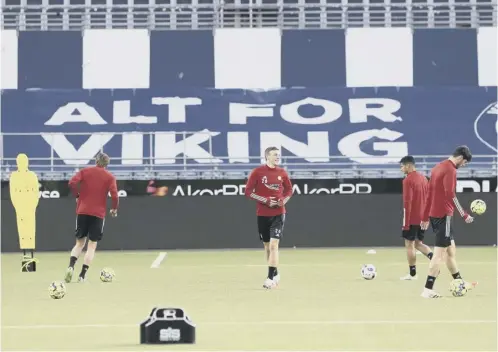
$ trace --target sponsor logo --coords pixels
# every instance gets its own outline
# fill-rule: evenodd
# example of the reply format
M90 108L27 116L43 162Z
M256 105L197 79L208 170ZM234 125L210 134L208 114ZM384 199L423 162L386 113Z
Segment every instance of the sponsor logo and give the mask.
M498 102L494 102L486 107L483 111L479 114L474 123L474 131L477 138L485 145L494 152L498 152L497 144L498 128Z
M49 191L50 190L45 190L42 184L40 182L39 185L39 198L46 199L55 199L60 198L60 194L59 192L55 190Z
M46 187L41 183L39 181L39 198L44 199L56 199L61 198L61 193L57 190L53 190L47 189L51 187ZM124 190L118 190L118 197L123 198L128 196L126 191ZM112 197L110 193L108 193L108 197Z
M293 186L294 195L298 194L309 195L330 194L328 195L339 194L368 194L372 193L372 188L370 184L364 183L350 184L352 183L341 183L338 187L334 188L323 188L311 187L307 184L305 184L300 187L297 185Z
M176 186L173 192L172 191L172 196L216 196L220 195L225 196L237 196L244 195L245 189L245 185L241 184L239 185L224 185L220 188L215 189L203 188L195 189L193 186L189 185L184 186L180 185Z
M346 194L372 194L372 186L366 183L359 183L355 184L349 183L342 183L338 185L338 187L327 188L321 187L314 187L306 184L293 184L293 195L323 195ZM218 188L196 188L191 185L177 185L172 193L172 196L237 196L244 195L246 185L242 184L237 185L233 184L228 184Z
M493 188L490 180L457 180L456 192L460 193L465 192L486 193L497 192L498 189L496 185Z
M174 329L170 327L166 329L160 329L159 334L159 340L163 342L175 342L180 341L181 335L181 331L178 329Z

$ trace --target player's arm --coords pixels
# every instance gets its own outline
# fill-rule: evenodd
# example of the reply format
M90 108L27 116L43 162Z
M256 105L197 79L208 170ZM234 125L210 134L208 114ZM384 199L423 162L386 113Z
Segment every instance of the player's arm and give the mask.
M447 172L444 177L443 182L444 190L446 199L451 199L460 215L460 216L466 220L469 218L469 214L464 210L459 201L456 195L456 183L457 179L456 174L456 170L451 170L451 172Z
M425 205L421 225L422 230L428 230L429 220L430 211L431 207L432 197L433 188L431 182L433 181L429 181L428 186L427 184L428 190L426 198Z
M403 230L409 230L410 226L410 218L412 206L413 194L413 188L411 183L410 180L405 178L403 181Z
M265 204L269 204L269 199L266 197L257 194L256 192L256 188L258 180L258 176L256 171L254 169L249 176L245 189L245 196L260 203Z
M288 174L285 172L283 179L283 205L284 205L289 201L291 197L293 192L292 189L292 183Z
M83 179L83 170L79 170L70 180L69 183L69 187L74 196L77 198L79 197L79 185L80 183Z
M117 211L119 204L119 199L118 194L117 183L116 179L113 175L110 184L109 190L111 197L112 203L110 212L112 216L116 216L117 215Z

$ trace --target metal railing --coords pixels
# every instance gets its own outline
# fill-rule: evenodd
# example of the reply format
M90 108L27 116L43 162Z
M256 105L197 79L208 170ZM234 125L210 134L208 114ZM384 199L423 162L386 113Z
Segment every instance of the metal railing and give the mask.
M241 179L246 178L252 169L260 165L262 161L261 157L253 156L248 163L229 163L229 157L219 157L223 162L212 162L211 158L204 161L194 162L187 157L175 157L175 164L156 164L161 159L144 158L142 165L127 165L121 163L133 161L119 158L113 158L109 170L115 174L118 179L132 180L163 179ZM401 177L398 163L384 164L362 164L350 161L348 157L340 156L330 156L331 162L295 162L303 157L290 156L282 156L281 165L295 178L397 178ZM30 169L38 174L39 178L43 180L67 180L78 170L91 164L79 165L64 165L60 158L30 158ZM476 155L469 166L458 171L459 177L463 178L478 177L494 177L498 176L497 156L487 155ZM447 158L447 156L421 156L416 156L418 170L428 176L432 167L441 161ZM2 180L7 180L10 173L16 169L15 158L3 158L1 165ZM308 160L314 160L311 156Z
M16 170L16 157L18 152L26 152L30 158L30 168L39 175L40 179L49 180L65 180L70 178L76 171L93 163L93 156L99 152L106 152L111 158L110 170L120 179L188 179L245 178L252 169L264 162L263 156L253 155L228 155L227 149L216 148L216 141L209 132L198 132L183 131L179 132L143 132L75 133L1 133L4 152L10 153L0 159L3 180L8 179L10 172ZM294 155L286 151L283 145L281 159L281 164L291 173L293 178L355 178L362 177L373 178L400 177L398 160L402 157L369 156L333 155L324 157L315 155ZM490 177L498 175L498 155L474 155L471 165L459 171L461 177ZM204 143L200 144L206 153L194 155L187 150L187 143L183 143L183 150L176 145L174 147L180 156L161 157L159 148L169 148L161 138L173 135L178 135L180 141L185 141L189 136L205 134ZM91 136L93 145L85 146L91 150L90 154L67 156L66 150L77 136ZM415 155L419 170L427 175L435 164L448 157L445 155ZM142 155L136 156L136 150L143 150ZM116 136L122 137L118 142L111 139ZM36 145L35 149L30 150L29 145ZM129 134L135 139L127 139ZM226 155L219 156L220 152Z
M18 0L19 4L12 4L12 1L2 0L1 25L3 29L32 30L73 30L117 28L127 29L134 28L142 28L152 30L203 30L217 28L242 28L277 27L285 29L334 29L354 27L402 27L425 28L447 28L497 26L497 1L478 1L456 2L452 0L437 2L430 0L415 3L411 0L407 0L403 3L391 3L391 0L335 0L319 0L312 4L299 0L294 3L279 0L272 4L254 0L252 4L225 3L215 0L207 4L199 4L197 0L178 1L172 0L165 4L156 4L156 0L147 0L148 4L134 4L133 0L127 1L127 5L117 4L104 0L97 3L93 0L86 0L84 5L70 4L71 0L63 0L64 5L53 5L47 0L40 0L38 5L27 4L25 0Z

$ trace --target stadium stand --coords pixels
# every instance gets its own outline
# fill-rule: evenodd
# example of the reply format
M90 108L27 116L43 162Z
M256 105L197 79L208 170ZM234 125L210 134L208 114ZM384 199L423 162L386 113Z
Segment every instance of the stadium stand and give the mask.
M476 28L484 26L496 26L497 20L496 1L488 0L308 0L253 0L126 0L2 0L2 28L7 29L34 30L71 30L117 28L145 28L153 30L173 30L245 27L279 27L285 29L316 29L362 27L402 27L425 28Z
M247 28L276 27L284 29L344 29L358 27L462 28L497 27L497 2L492 0L270 0L56 0L2 0L1 29L26 31L81 31L87 29L138 29L161 30L202 30L220 28ZM233 164L216 165L211 163L193 165L185 160L174 166L153 166L151 161L145 159L144 164L151 163L151 168L116 165L111 167L119 179L149 179L153 177L165 179L202 179L225 178L236 179L246 177L248 170L259 162L258 157L254 157L250 164L239 165ZM333 156L330 163L293 164L290 170L293 178L305 178L400 177L397 165L368 166L356 167L354 163ZM41 179L54 180L66 179L79 168L62 164L60 160L48 159L32 162L33 170L39 172ZM494 155L476 156L470 170L460 170L462 177L478 176L483 177L496 176L497 159ZM420 168L426 175L432 166L444 156L418 156ZM6 179L15 161L3 159L2 164L2 179ZM284 165L287 159L283 158Z

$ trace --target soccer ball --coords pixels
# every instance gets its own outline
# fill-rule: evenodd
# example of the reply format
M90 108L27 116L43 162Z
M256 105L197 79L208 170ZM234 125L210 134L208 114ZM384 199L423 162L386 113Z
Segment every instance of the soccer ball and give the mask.
M66 292L66 287L64 283L59 281L55 281L50 284L50 285L48 289L50 297L53 299L61 299L65 296Z
M362 277L367 280L371 280L375 278L376 276L376 269L374 265L370 264L366 264L362 266L361 273Z
M105 268L101 270L100 275L100 280L107 283L112 282L115 275L113 269L109 268Z
M460 297L465 296L468 290L463 279L454 279L450 284L450 291L454 297Z
M482 215L486 210L486 204L483 200L477 199L472 202L470 207L472 212L478 215Z

